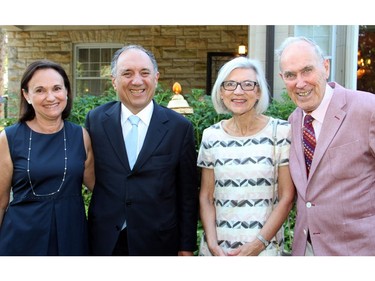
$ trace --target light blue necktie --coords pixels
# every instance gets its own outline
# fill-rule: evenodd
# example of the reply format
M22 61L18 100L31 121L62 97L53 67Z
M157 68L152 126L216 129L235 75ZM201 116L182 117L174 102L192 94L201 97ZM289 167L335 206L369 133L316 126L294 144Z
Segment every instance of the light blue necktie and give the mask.
M130 122L132 125L132 127L125 139L125 143L130 167L132 169L134 165L137 158L137 154L138 136L138 124L140 120L140 118L134 115L133 115L128 118Z

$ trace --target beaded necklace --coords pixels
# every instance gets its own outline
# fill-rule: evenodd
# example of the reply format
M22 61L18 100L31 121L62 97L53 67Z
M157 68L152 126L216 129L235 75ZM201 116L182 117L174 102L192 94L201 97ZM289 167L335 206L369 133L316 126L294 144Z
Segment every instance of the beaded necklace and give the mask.
M64 171L61 183L59 187L56 191L46 194L37 194L34 189L33 186L31 179L30 172L30 158L32 146L32 131L30 128L29 145L28 149L27 166L27 173L29 181L30 186L34 196L40 197L41 196L49 196L53 195L57 193L61 190L62 187L66 177L67 167L67 148L66 141L65 126L63 127L64 145Z

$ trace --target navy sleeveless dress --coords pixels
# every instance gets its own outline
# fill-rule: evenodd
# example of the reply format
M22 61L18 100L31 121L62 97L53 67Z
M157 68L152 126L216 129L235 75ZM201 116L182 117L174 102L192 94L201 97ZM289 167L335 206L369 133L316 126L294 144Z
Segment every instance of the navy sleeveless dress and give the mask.
M34 256L41 255L88 255L87 222L82 194L82 185L85 159L86 155L81 127L65 120L64 125L67 144L67 170L65 179L60 190L56 192L61 184L65 168L64 139L64 129L52 134L43 134L32 131L32 139L30 161L30 174L33 190L32 190L27 172L27 161L29 146L30 128L24 123L19 123L5 128L14 168L12 182L12 188L13 196L4 216L2 225L0 229L0 255Z

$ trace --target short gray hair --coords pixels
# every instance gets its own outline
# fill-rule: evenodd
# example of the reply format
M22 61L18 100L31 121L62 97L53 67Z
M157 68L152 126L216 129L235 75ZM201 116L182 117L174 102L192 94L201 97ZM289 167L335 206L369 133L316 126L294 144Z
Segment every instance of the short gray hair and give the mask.
M117 70L117 62L120 55L124 52L130 49L137 49L141 51L142 51L148 55L153 65L155 73L156 72L158 72L158 66L155 57L152 52L139 45L136 45L132 44L134 45L129 45L125 46L118 50L117 50L113 56L111 64L111 74L114 78L116 76Z
M325 57L322 50L316 42L311 39L308 38L303 36L299 36L297 37L289 37L284 40L279 47L275 50L275 54L277 55L279 59L281 58L282 54L287 47L296 42L305 42L312 46L314 49L318 57L322 58L322 60L325 60Z
M221 90L222 83L228 76L232 71L238 68L249 69L253 69L256 74L257 83L259 83L260 98L257 104L254 108L259 115L266 111L269 105L270 95L267 82L264 74L263 70L259 61L254 59L250 59L246 57L236 57L223 65L220 70L211 92L211 96L214 108L218 114L224 114L231 113L225 105L221 98L220 94Z

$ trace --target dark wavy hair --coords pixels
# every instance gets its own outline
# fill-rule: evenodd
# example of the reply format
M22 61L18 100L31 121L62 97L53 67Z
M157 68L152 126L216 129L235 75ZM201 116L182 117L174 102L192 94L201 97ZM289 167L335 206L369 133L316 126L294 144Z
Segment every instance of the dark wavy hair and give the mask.
M35 118L35 111L32 105L28 103L23 94L23 89L27 94L29 90L28 84L34 75L37 70L44 69L53 69L59 73L63 77L64 85L67 90L67 104L65 108L62 113L62 119L64 120L69 117L72 107L73 99L72 95L70 82L68 77L63 67L56 63L52 61L46 60L39 60L30 64L26 69L22 77L20 87L20 101L19 122L23 122L31 120Z

